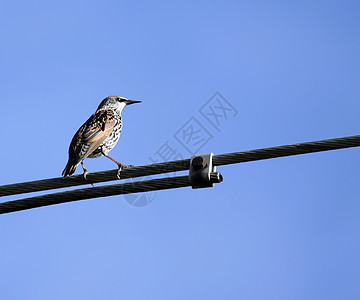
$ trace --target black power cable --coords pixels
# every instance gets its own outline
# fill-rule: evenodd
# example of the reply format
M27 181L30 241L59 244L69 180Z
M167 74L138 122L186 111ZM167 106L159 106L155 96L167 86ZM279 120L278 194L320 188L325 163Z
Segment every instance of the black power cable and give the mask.
M37 207L73 201L114 195L184 187L190 185L188 176L181 176L128 183L81 189L59 193L49 194L35 197L0 203L0 214L15 211ZM360 135L346 137L294 144L253 150L216 155L213 156L213 165L218 166L259 160L325 151L347 148L360 146ZM90 173L87 177L86 181L82 175L73 176L64 178L55 178L15 184L0 186L0 196L5 196L67 187L116 180L116 176L117 170L109 170L109 171ZM141 166L124 169L121 173L121 179L146 176L178 171L188 170L190 165L190 159L180 160Z

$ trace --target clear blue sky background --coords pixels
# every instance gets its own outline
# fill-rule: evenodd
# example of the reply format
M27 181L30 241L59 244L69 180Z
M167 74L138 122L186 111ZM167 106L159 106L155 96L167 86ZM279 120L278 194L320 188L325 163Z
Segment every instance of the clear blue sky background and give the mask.
M124 132L112 155L123 163L139 165L150 163L165 142L186 158L191 155L173 136L192 116L213 136L198 152L222 153L359 134L360 88L360 25L358 1L135 1L40 1L2 1L0 5L0 81L1 113L0 184L5 184L59 177L66 163L68 146L75 131L95 110L102 98L114 94L144 102L124 109ZM188 188L158 192L150 205L139 207L130 204L139 198L119 196L58 205L0 216L0 286L2 299L317 299L360 299L360 238L359 149L349 149L220 167L225 181L211 189L194 190ZM238 112L222 119L219 132L198 111L218 90ZM105 158L84 161L90 171L113 169L115 165Z

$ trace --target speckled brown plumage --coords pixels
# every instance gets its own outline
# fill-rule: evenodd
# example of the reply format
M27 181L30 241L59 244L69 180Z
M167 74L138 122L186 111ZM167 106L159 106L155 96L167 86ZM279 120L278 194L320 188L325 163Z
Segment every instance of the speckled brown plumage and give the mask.
M131 100L117 96L110 96L103 100L96 111L79 129L75 134L69 146L69 157L68 162L62 174L65 177L74 173L79 163L82 164L84 171L84 176L86 176L87 171L82 163L85 158L95 158L104 155L118 164L119 172L124 165L123 165L112 158L108 156L108 152L114 148L118 141L122 130L122 122L121 113L123 108L127 105L140 102Z

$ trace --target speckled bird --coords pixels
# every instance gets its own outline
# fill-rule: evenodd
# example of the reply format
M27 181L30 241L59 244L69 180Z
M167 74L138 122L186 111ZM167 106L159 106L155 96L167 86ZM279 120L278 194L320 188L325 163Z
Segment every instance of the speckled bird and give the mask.
M108 155L108 152L114 148L118 141L120 136L123 124L122 121L121 113L125 106L132 104L141 102L142 101L131 100L118 96L109 96L102 101L95 112L79 129L75 134L69 146L69 158L66 166L62 173L64 177L73 175L79 163L81 163L84 173L84 178L89 173L86 169L82 161L87 158L96 158L102 156L102 155L114 161L118 166L118 178L122 168L130 167L120 163Z

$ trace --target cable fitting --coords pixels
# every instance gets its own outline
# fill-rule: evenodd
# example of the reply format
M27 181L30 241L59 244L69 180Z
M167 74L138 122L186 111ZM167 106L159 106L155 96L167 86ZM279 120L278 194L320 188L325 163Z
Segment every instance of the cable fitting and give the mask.
M191 156L189 174L189 180L191 185L193 189L209 187L213 187L215 183L219 183L223 181L223 178L220 172L216 172L216 168L213 164L213 153L206 153L208 154L193 155Z

